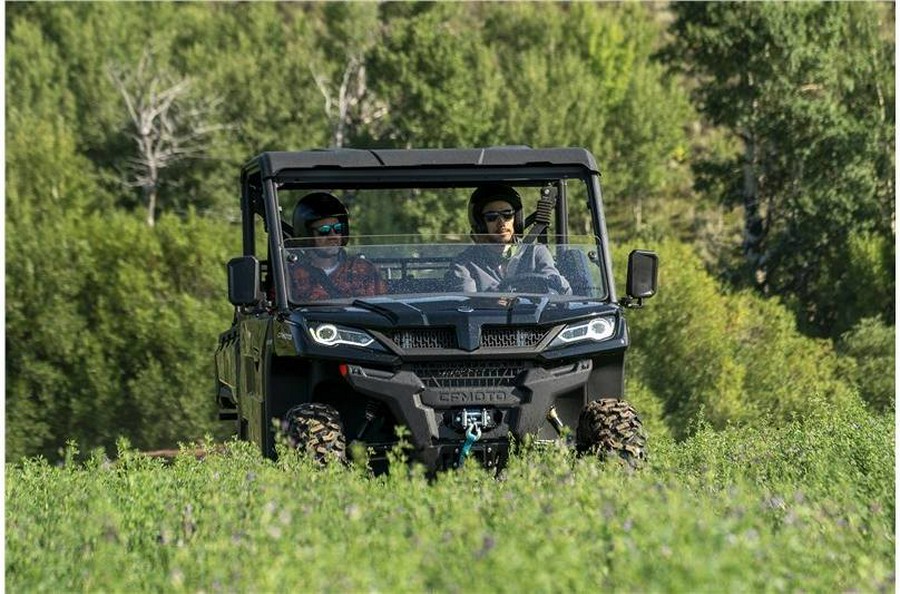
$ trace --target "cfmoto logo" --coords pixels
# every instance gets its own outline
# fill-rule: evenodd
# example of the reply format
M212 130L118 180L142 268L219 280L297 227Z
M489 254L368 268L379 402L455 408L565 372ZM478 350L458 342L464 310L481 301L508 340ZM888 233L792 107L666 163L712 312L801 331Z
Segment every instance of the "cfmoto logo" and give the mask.
M451 392L441 392L439 395L439 400L444 403L455 404L490 403L501 403L510 399L510 395L502 391L475 391L471 392L453 391Z

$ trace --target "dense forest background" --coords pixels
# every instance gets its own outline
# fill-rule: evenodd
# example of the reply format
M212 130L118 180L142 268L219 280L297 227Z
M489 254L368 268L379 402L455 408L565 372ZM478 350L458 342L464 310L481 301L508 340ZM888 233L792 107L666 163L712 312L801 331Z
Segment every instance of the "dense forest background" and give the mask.
M219 332L228 328L233 313L225 297L225 262L239 251L238 168L259 151L329 147L584 146L595 154L604 172L606 206L619 276L628 248L655 248L661 255L660 294L632 316L634 342L627 387L650 429L684 437L700 426L776 422L862 399L872 414L894 414L895 182L894 4L887 3L103 3L14 3L6 5L6 460L40 454L54 459L67 439L83 448L112 447L119 434L145 449L224 432L214 413L212 357ZM405 221L424 231L455 213L433 216L434 204L404 209Z

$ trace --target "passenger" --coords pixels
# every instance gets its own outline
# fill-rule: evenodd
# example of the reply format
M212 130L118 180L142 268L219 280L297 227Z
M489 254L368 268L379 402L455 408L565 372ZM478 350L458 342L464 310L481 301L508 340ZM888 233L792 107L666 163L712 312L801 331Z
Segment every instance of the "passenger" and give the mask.
M337 197L327 192L315 192L305 196L296 204L292 219L295 237L305 237L304 245L315 249L307 249L299 260L291 264L289 275L293 300L297 301L379 295L385 293L385 284L378 269L375 265L361 257L348 255L344 248L349 240L349 212Z
M504 282L522 275L538 275L543 278L547 291L559 294L570 294L571 290L569 283L559 272L546 245L538 243L524 245L521 241L524 225L521 198L514 188L506 185L494 184L477 188L470 197L468 211L472 237L476 244L467 249L454 259L446 278L452 290L467 292L497 291L504 288Z

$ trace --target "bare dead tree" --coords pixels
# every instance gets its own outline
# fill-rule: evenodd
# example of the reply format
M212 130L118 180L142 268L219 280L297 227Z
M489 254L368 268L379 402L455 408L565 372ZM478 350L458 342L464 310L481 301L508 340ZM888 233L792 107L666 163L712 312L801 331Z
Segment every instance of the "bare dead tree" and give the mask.
M124 101L129 120L129 136L134 141L135 155L128 159L125 183L129 186L141 188L143 199L147 209L147 224L152 227L155 222L162 171L185 159L201 157L208 150L210 136L213 132L227 128L227 125L210 123L212 113L220 99L195 99L190 94L192 82L188 77L174 77L154 67L152 51L146 50L135 68L128 70L112 66L108 69L109 76Z
M349 54L339 81L336 86L323 74L315 71L314 66L310 64L311 73L316 84L325 101L325 111L331 125L333 147L338 148L343 147L349 128L353 126L367 127L388 114L387 105L373 97L368 90L364 58L361 52L354 55Z

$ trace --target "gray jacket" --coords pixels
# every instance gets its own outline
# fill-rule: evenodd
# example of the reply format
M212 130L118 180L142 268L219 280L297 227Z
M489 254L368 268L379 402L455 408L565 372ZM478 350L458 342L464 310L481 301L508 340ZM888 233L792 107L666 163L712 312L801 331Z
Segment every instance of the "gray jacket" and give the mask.
M498 252L495 245L487 244L474 244L458 255L452 262L446 278L452 290L466 292L496 291L501 282L524 274L536 274L545 277L549 290L559 294L571 294L570 284L560 273L554 263L552 255L546 245L537 243L531 244L516 243L515 253L508 259Z

